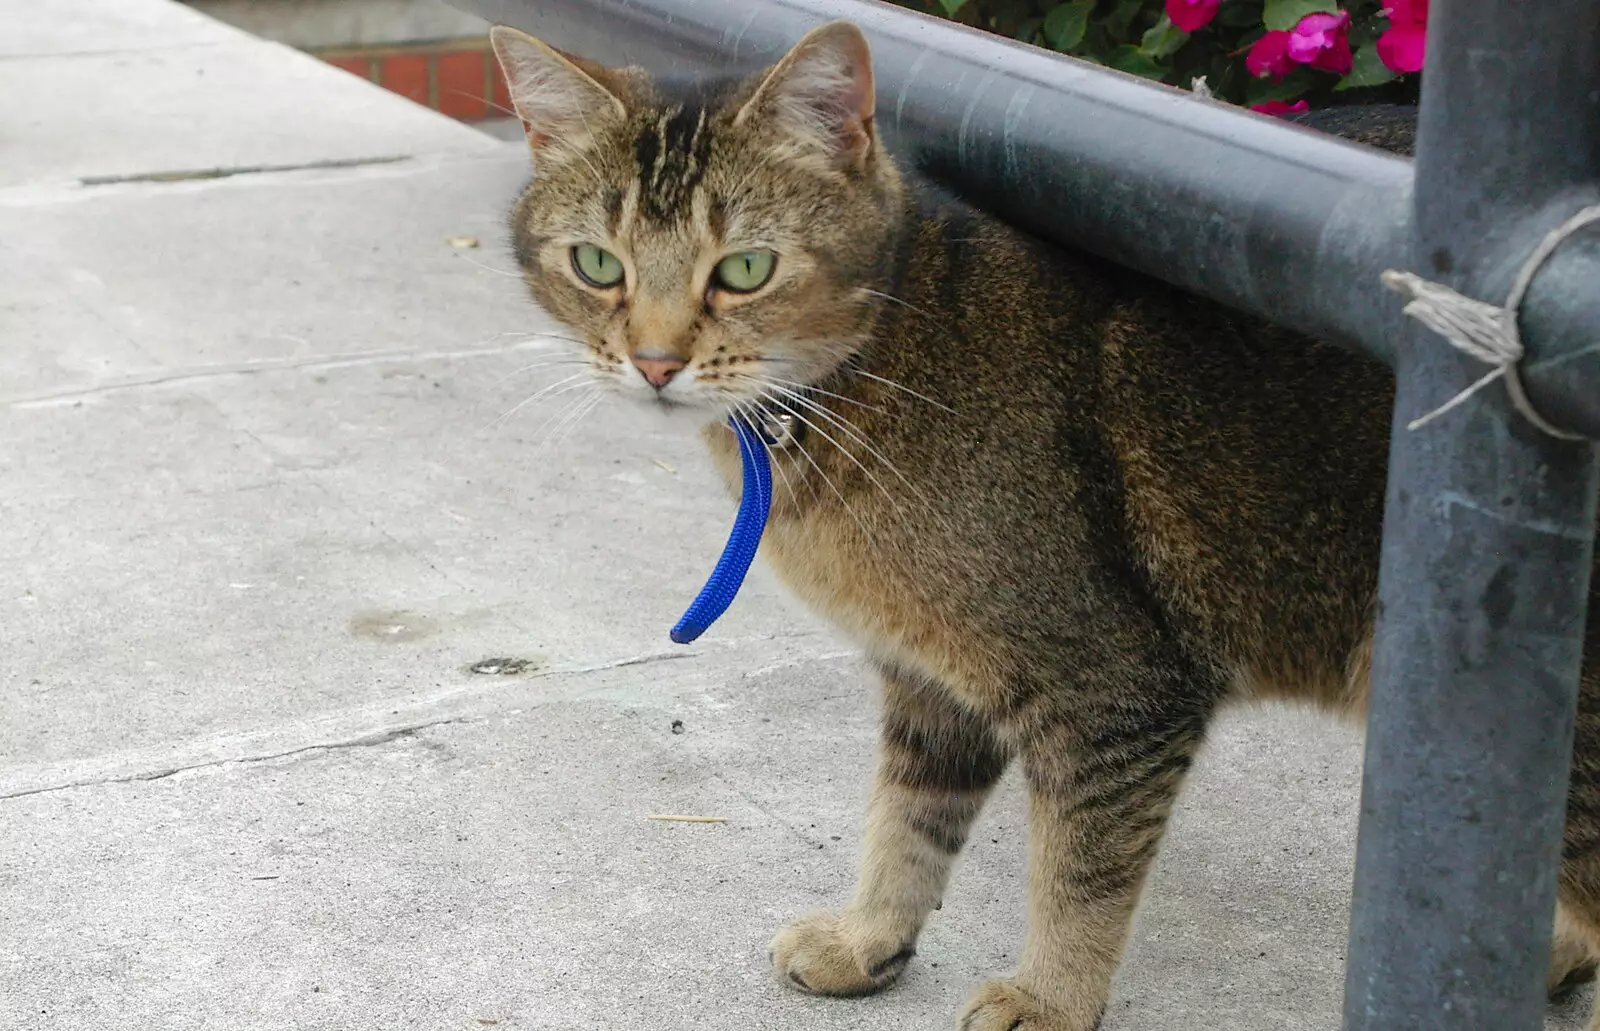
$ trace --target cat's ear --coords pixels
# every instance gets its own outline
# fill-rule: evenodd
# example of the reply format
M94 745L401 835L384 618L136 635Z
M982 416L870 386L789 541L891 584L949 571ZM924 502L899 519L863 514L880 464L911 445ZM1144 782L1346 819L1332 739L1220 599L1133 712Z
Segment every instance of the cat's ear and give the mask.
M508 26L496 25L490 31L491 44L505 76L511 103L522 121L530 144L537 151L553 142L574 148L582 146L599 126L624 118L627 113L611 75L603 66L562 53L534 38Z
M875 91L870 54L866 40L856 26L846 21L832 21L808 33L767 75L735 117L736 124L768 118L794 138L819 150L835 168L863 168L874 146Z

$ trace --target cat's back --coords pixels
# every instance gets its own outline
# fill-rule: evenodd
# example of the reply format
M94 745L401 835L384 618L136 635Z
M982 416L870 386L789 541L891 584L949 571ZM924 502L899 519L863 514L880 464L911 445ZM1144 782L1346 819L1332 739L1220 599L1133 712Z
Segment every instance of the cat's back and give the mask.
M981 512L996 549L1017 548L1028 556L1026 568L994 559L1008 577L1032 577L1031 594L1060 600L1059 582L1083 583L1082 566L1097 563L1150 594L1174 630L1192 645L1265 688L1310 682L1317 693L1348 691L1342 672L1365 632L1376 585L1392 385L1388 368L1365 357L1291 333L1086 254L1049 245L982 212L935 181L916 179L914 220L898 291L908 304L895 314L887 374L947 400L949 412L915 411L916 451L959 458L926 474L954 495L952 507Z

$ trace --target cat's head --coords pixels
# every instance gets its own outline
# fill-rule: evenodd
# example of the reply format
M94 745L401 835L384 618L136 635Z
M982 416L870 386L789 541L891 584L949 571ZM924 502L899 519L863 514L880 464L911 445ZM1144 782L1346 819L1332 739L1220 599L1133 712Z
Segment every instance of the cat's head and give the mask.
M853 25L837 21L811 32L775 66L748 80L670 88L637 69L609 69L556 51L519 31L497 26L491 37L532 151L535 175L513 212L512 238L534 298L581 340L590 367L604 386L651 404L698 407L711 415L774 392L816 383L853 354L870 332L892 264L901 193L900 180L875 136L873 79L866 41Z

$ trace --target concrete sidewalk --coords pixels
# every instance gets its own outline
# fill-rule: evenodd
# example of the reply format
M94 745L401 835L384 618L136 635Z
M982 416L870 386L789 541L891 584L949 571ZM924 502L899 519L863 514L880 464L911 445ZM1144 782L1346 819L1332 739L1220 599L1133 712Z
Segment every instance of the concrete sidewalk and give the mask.
M1015 782L988 812L907 977L883 997L848 1003L805 998L776 984L764 944L790 915L840 903L849 889L872 765L876 699L854 652L757 571L729 615L694 648L675 648L665 634L716 558L732 512L692 437L620 408L600 408L554 447L543 444L561 402L507 411L562 373L543 363L565 352L512 273L501 220L526 171L523 146L499 142L292 51L248 37L163 0L51 0L11 7L0 47L0 97L30 96L0 114L0 1029L942 1028L982 977L1007 970L1021 944L1024 824ZM1106 1031L1337 1027L1360 749L1351 731L1277 711L1231 716L1219 730L1185 796L1117 984ZM1581 1028L1588 995L1554 1013L1549 1028ZM661 811L722 816L724 825L648 822Z

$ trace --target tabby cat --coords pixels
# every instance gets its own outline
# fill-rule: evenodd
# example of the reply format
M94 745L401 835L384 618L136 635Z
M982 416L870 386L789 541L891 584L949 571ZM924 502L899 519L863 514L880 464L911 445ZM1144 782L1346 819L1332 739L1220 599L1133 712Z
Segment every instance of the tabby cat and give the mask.
M986 795L1014 758L1029 789L1029 921L1019 969L980 987L959 1018L966 1031L1089 1031L1099 1023L1139 894L1182 780L1218 707L1234 699L1297 697L1359 719L1367 689L1393 380L1384 365L1267 325L1080 253L1045 245L896 166L877 138L869 48L855 26L836 21L809 34L775 66L750 80L672 84L567 56L503 26L492 37L532 151L535 176L512 212L514 247L535 300L577 336L595 378L618 395L697 416L720 472L737 492L741 469L729 412L770 430L776 494L762 553L796 594L859 641L882 678L882 750L855 894L841 911L804 916L781 929L770 947L776 972L801 990L838 996L876 992L902 973ZM1594 760L1578 763L1571 801L1555 982L1588 962L1584 944L1600 937L1600 776ZM1589 621L1579 755L1600 755L1600 599Z

